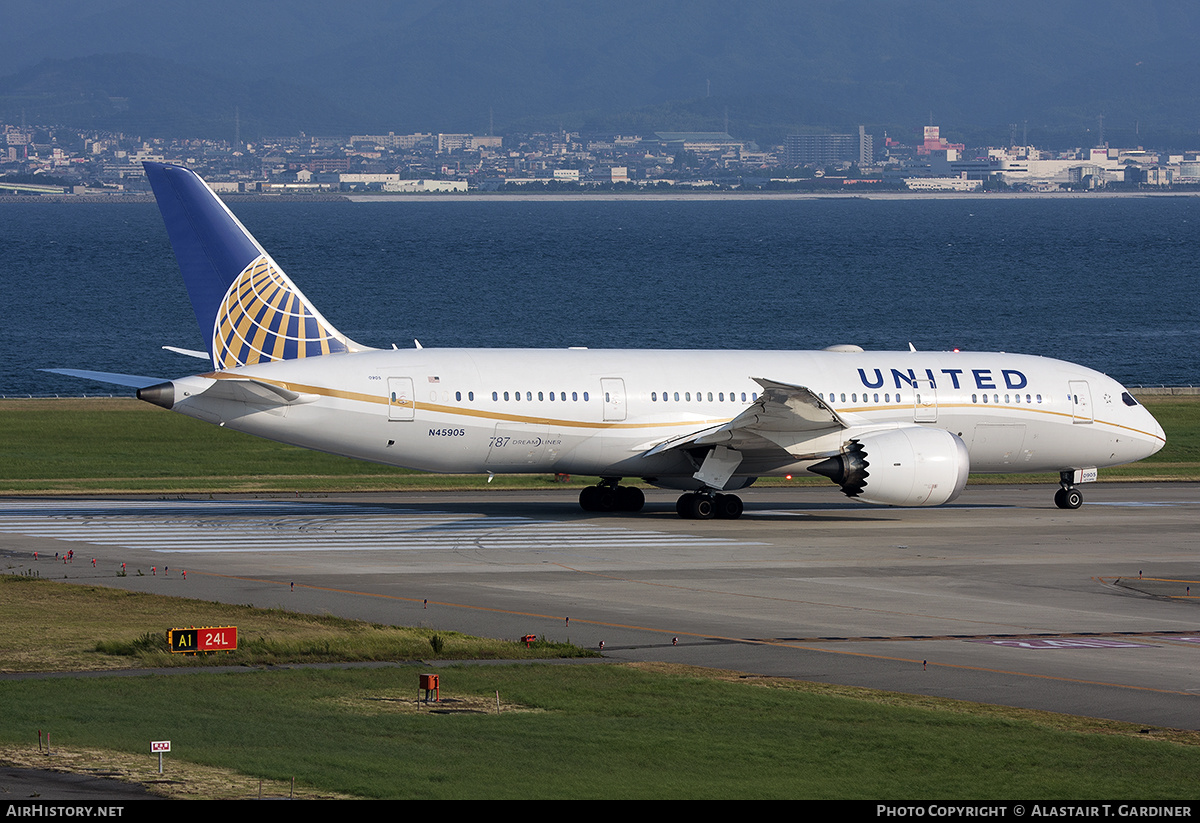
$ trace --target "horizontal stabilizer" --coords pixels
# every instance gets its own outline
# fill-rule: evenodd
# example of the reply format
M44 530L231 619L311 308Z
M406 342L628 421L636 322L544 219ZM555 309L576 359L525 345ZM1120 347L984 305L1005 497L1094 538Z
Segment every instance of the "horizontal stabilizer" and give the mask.
M162 346L162 349L190 357L207 361L209 358L209 354L205 352L172 346Z
M53 373L105 383L141 389L164 382L164 378L147 376L73 369L39 369L45 372Z

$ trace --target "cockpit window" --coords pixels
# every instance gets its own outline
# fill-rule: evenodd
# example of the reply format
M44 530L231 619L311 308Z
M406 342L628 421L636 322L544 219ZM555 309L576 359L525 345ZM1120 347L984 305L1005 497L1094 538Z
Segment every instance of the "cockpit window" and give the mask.
M1122 393L1122 399L1124 403L1128 406L1135 406L1139 405L1137 400L1127 391Z

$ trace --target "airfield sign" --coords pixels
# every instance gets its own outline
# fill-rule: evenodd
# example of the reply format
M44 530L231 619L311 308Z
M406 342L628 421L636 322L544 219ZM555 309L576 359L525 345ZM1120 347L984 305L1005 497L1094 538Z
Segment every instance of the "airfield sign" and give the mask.
M237 626L225 626L223 627L205 627L168 630L167 637L171 653L189 653L237 650Z

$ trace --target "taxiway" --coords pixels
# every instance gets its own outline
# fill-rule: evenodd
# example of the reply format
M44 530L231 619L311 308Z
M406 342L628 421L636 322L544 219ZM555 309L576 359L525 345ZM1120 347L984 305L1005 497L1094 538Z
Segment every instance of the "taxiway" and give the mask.
M152 592L514 638L530 633L598 648L615 660L659 660L1123 720L1173 728L1200 729L1200 569L1196 564L1200 484L1100 484L1086 487L1087 503L1077 511L1054 509L1047 486L971 486L954 504L930 510L869 507L846 501L833 488L748 490L741 521L685 521L674 515L674 493L648 492L647 510L639 515L584 514L570 492L492 492L345 496L295 499L0 499L0 554L9 573L36 566L44 576Z

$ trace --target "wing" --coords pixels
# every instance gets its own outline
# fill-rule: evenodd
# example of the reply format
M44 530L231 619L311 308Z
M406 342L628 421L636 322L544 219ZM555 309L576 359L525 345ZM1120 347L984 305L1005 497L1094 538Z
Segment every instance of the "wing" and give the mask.
M743 449L770 444L791 451L790 446L810 441L814 436L850 427L850 423L807 387L758 378L754 378L764 389L757 401L727 423L664 441L645 452L644 456L652 456L668 450L717 445Z
M673 450L693 450L712 446L695 478L720 489L739 466L745 472L765 471L804 459L830 456L840 451L841 437L829 438L854 424L841 415L807 387L754 377L763 390L758 399L741 413L726 423L658 443L642 454L647 457Z

